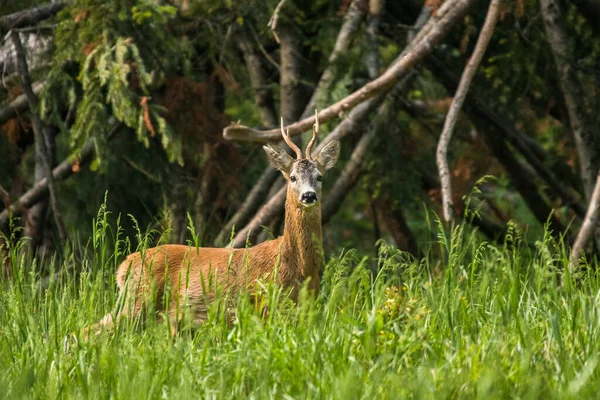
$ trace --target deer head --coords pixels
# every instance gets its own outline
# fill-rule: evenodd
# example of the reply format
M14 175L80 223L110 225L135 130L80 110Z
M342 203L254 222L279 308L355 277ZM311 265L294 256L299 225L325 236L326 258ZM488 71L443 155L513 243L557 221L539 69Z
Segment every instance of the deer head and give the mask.
M340 144L338 140L334 140L328 143L319 153L316 158L312 158L311 151L316 139L319 129L318 117L316 117L316 121L313 127L313 136L307 146L304 158L301 151L289 137L289 128L287 134L284 129L283 118L281 120L281 131L283 139L296 154L296 160L292 157L282 148L276 145L272 144L263 147L271 165L282 173L288 182L288 192L294 193L292 197L299 206L306 208L310 208L318 204L321 196L322 177L325 171L333 167L336 163L338 159L340 151Z

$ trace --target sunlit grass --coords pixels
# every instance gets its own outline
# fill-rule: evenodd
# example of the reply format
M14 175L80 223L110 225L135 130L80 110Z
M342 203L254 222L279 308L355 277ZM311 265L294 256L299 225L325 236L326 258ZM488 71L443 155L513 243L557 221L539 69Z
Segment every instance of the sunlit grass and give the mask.
M269 398L474 398L595 398L600 389L597 367L600 351L600 288L596 274L588 272L573 284L560 275L566 260L564 249L546 235L532 248L521 241L522 234L512 225L505 245L487 244L468 227L459 226L448 237L440 227L435 254L443 254L443 263L429 255L420 261L382 244L378 262L350 250L327 258L319 299L305 299L293 306L282 290L266 282L261 287L269 311L266 319L247 295L235 301L235 316L231 322L222 303L210 306L208 321L198 329L184 329L174 338L170 337L168 324L150 318L146 321L126 320L114 331L83 339L81 331L115 308L118 300L114 277L118 264L131 249L116 223L112 226L106 213L101 209L89 244L68 252L60 266L46 260L42 269L82 268L81 275L64 274L49 280L38 279L39 262L20 255L19 243L13 240L7 257L13 274L0 285L0 396L6 398ZM146 246L152 241L141 233L136 241Z

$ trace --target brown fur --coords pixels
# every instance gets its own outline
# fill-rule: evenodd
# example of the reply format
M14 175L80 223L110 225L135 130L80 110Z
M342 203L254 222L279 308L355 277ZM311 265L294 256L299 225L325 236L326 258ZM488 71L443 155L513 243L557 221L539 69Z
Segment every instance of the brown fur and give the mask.
M182 319L184 303L192 314L195 323L202 323L207 317L207 304L214 300L218 290L234 297L243 289L253 290L258 280L274 280L278 285L290 289L292 299L296 301L300 287L308 278L310 290L315 294L319 291L319 273L322 255L321 246L322 236L320 200L310 207L301 203L302 191L308 188L316 193L318 200L321 196L321 183L315 178L334 165L339 153L339 143L324 147L322 154L325 160L322 164L311 160L299 160L290 163L287 154L278 154L273 162L274 153L267 152L273 165L282 171L287 179L291 176L298 177L296 183L288 182L285 210L285 224L283 236L247 249L199 248L180 245L165 245L130 254L117 270L117 282L120 292L125 298L122 310L117 313L117 319L127 315L137 316L155 293L157 314L164 312L164 295L169 294L168 316L173 334ZM115 323L110 313L89 330L98 331ZM332 153L333 146L338 149Z

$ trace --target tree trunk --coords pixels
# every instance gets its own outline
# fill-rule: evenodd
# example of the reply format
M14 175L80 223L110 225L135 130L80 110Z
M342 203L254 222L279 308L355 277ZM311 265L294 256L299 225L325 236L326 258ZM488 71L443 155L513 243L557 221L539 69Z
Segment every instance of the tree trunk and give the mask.
M567 107L570 121L579 155L579 161L586 199L590 200L593 192L596 175L600 166L600 137L598 128L589 115L585 106L585 93L574 68L575 62L570 46L564 22L558 2L554 0L540 0L540 5L545 25L548 41L553 53L559 76L559 82Z
M274 127L279 124L279 120L276 115L273 94L269 84L269 79L268 79L259 55L251 39L251 34L246 26L239 35L239 46L242 51L249 75L251 84L255 92L255 102L260 112L262 122L265 127Z

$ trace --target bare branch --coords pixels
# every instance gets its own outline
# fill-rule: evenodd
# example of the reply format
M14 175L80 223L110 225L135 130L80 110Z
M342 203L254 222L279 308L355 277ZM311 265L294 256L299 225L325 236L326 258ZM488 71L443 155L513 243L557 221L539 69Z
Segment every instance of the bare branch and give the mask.
M598 173L590 201L590 204L585 216L582 226L574 242L568 266L570 272L573 272L577 266L581 253L586 247L598 226L598 221L600 214L600 173Z
M57 14L60 10L66 6L69 2L54 2L49 4L21 11L1 17L0 18L0 34L3 34L15 28L19 28L34 25Z
M447 11L440 16L432 17L427 25L423 29L427 31L407 54L403 54L395 60L385 73L345 98L322 110L318 115L319 120L323 123L342 116L344 112L390 88L403 76L407 73L427 55L431 53L435 47L465 15L469 7L474 4L476 0L448 0L443 5ZM280 133L278 128L267 131L259 131L240 125L232 125L225 128L223 134L227 140L244 140L257 142L278 141ZM291 136L295 136L311 128L315 121L315 117L309 117L289 126Z
M287 0L281 0L277 6L267 26L270 28L273 33L275 39L277 43L280 43L280 40L276 32L277 25L279 16L281 9Z
M448 112L438 144L436 154L436 159L440 177L444 219L448 222L454 222L454 206L452 196L451 180L447 156L448 147L461 108L465 100L470 85L474 77L485 52L494 30L498 16L501 0L492 0L482 29L472 55L466 66Z
M528 167L514 155L506 143L507 136L503 130L495 124L491 124L486 114L478 112L480 107L469 93L464 109L471 121L482 135L490 150L496 158L504 167L512 182L532 212L541 224L546 224L550 215L550 220L554 235L558 235L564 231L564 227L554 214L552 208L539 193L539 186L536 182L535 176L530 173ZM447 88L448 92L455 91L457 79L442 61L434 57L430 57L429 65L438 80Z

